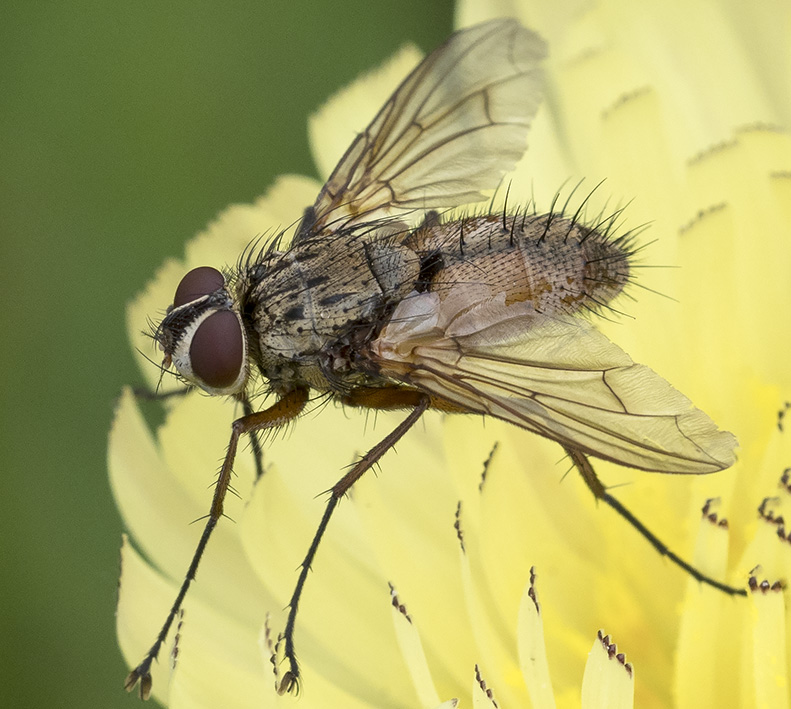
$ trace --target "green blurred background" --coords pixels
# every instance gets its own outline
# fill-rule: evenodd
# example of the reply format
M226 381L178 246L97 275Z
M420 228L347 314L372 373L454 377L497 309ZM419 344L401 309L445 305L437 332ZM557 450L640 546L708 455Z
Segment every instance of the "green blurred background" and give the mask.
M0 707L129 707L139 701L123 692L124 665L114 639L114 609L121 525L108 486L105 460L106 438L116 396L124 384L140 382L125 336L124 306L166 257L180 255L184 243L228 204L253 200L282 172L315 174L307 148L306 119L331 93L411 39L427 51L451 32L452 4L447 0L405 0L396 3L347 1L205 3L148 1L127 3L68 2L4 3L0 15L0 236L5 304L2 308L2 518L0 596Z

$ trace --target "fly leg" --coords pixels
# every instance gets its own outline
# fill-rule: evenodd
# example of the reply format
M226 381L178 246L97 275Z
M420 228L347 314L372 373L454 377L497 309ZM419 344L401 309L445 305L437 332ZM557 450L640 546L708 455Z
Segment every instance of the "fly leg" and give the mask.
M162 401L173 398L184 396L194 390L194 387L185 387L164 392L158 391L153 391L145 387L135 387L133 391L135 398L139 400L150 401ZM255 431L250 432L251 447L253 452L256 472L256 479L260 478L263 473L263 459L262 450L259 437ZM240 398L242 404L245 417L252 415L254 411L249 400L246 395L241 395Z
M341 499L356 481L393 447L431 405L431 397L420 392L395 388L357 390L342 400L345 404L383 410L411 408L410 413L396 428L358 460L356 464L329 490L330 496L321 520L300 569L299 576L289 603L289 611L283 637L285 658L289 665L277 689L278 693L299 692L300 671L295 652L294 635L298 607L305 583L319 545L334 510Z
M256 476L256 480L260 479L264 472L263 465L263 455L260 437L257 429L248 431L251 448L253 453ZM241 400L245 418L252 416L255 412L248 398L245 395Z
M167 399L180 397L194 391L194 387L184 387L177 389L162 392L158 390L154 391L144 386L137 386L132 389L135 399L147 401L163 401Z
M211 506L203 532L177 596L154 643L138 666L130 672L125 681L125 688L130 691L140 682L140 697L146 700L150 695L152 684L150 666L157 657L174 619L180 609L190 585L195 577L199 563L215 526L223 514L224 500L231 480L233 463L236 455L239 439L242 435L281 427L300 414L308 399L308 391L304 389L297 389L285 395L270 407L260 412L249 413L233 422L231 435L227 451L220 470Z
M563 447L596 499L600 500L612 508L647 540L661 555L666 557L700 582L711 586L730 595L747 596L745 589L733 587L717 580L705 574L678 556L673 552L633 514L615 498L609 494L597 476L589 459L584 453L577 449L565 446Z

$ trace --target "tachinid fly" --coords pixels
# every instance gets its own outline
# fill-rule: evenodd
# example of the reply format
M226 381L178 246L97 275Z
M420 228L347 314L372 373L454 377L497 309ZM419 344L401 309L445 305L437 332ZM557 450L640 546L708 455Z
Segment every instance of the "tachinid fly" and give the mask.
M244 404L246 415L235 421L204 533L174 605L150 652L126 680L128 690L140 681L142 697L151 693L150 670L196 571L203 550L221 513L240 436L274 429L298 417L315 391L350 406L408 410L402 423L356 463L332 489L327 508L296 583L283 640L288 667L278 688L282 692L296 690L299 676L293 641L299 598L320 538L337 504L353 483L405 434L427 409L494 416L559 442L596 496L632 523L657 548L700 580L730 593L744 593L705 576L666 549L599 483L588 455L651 471L706 474L731 466L736 441L650 368L637 364L582 317L605 307L629 283L632 245L629 235L612 236L612 219L590 224L561 213L485 212L458 217L440 211L482 201L525 152L527 131L541 99L543 40L511 19L500 19L457 32L416 67L347 150L288 244L283 234L259 252L252 248L231 276L206 266L186 274L154 336L165 353L164 366L210 394L232 396ZM277 401L264 411L252 412L249 394L262 381Z

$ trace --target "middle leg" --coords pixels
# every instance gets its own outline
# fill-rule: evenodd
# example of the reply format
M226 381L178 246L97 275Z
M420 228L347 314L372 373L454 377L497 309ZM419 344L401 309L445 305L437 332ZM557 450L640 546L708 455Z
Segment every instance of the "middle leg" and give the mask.
M289 611L283 637L285 658L288 662L288 670L284 673L277 690L279 694L299 691L300 671L295 652L294 637L295 626L299 603L308 574L329 521L339 501L362 475L375 465L380 458L397 443L431 405L431 398L419 392L399 389L383 389L381 390L361 390L375 392L375 398L369 398L363 403L364 395L358 394L353 401L345 399L344 403L383 410L411 407L411 411L399 425L357 461L354 465L329 491L330 495L323 515L300 569L300 573L289 603Z

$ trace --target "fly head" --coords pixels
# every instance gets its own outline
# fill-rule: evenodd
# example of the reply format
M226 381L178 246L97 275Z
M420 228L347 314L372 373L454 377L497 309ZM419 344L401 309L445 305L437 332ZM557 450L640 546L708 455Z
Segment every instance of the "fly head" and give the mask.
M173 303L155 332L155 338L164 353L163 367L169 368L171 363L184 379L213 395L233 395L243 390L248 376L247 355L248 349L246 335L238 309L229 291L225 278L221 272L211 267L204 266L193 269L183 277L176 290Z

